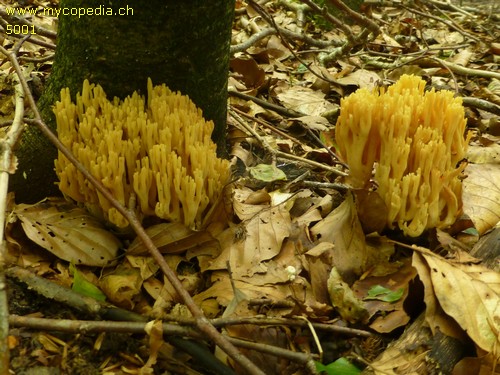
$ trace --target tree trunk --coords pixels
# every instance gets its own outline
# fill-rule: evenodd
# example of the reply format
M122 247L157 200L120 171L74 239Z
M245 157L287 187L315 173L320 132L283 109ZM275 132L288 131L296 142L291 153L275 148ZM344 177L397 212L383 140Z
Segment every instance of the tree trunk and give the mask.
M115 2L92 0L61 0L57 46L52 72L39 104L44 120L55 130L52 106L58 99L62 88L69 87L73 97L81 90L84 79L101 84L110 99L115 96L123 98L136 90L146 93L147 78L151 77L155 85L165 83L172 89L188 95L203 112L205 118L215 121L215 129L212 137L217 144L219 153L224 156L226 116L227 84L231 30L234 8L234 0L219 1L215 0L163 0ZM56 192L54 166L56 151L40 134L36 129L28 128L17 152L19 168L11 183L10 189L16 192L16 201L33 202ZM94 15L77 15L89 9L93 10Z

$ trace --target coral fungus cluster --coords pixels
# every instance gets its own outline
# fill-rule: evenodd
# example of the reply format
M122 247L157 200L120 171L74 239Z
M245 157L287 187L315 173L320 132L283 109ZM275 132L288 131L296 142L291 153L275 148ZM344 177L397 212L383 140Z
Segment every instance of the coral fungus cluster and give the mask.
M462 184L461 179L465 166L463 162L471 135L465 135L466 123L461 98L455 98L450 91L424 91L425 82L419 77L404 75L393 86L372 91L362 88L341 101L341 114L337 122L335 135L340 155L350 168L349 183L356 189L369 189L372 177L377 187L377 192L387 207L386 227L393 229L397 226L408 236L419 236L425 229L446 227L454 223L462 208Z
M122 101L116 98L111 103L101 87L84 82L82 93L76 96L76 104L71 101L69 89L62 89L61 101L57 102L55 108L58 135L63 144L70 149L80 162L109 189L119 202L128 207L132 196L136 197L135 209L139 217L152 216L183 223L192 228L198 228L201 224L203 215L218 198L229 177L229 161L217 158L215 145L210 138L214 127L213 122L204 120L201 112L187 96L172 92L164 85L154 87L149 79L148 84L147 102L136 92ZM129 224L60 152L55 164L61 192L73 199L101 212L107 220L119 227L124 227Z

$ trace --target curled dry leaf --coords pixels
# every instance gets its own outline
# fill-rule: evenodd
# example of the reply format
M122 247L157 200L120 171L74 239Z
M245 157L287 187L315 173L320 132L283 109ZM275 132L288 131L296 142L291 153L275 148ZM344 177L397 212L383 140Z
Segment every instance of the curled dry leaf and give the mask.
M365 271L366 264L368 255L366 247L365 237L358 218L353 197L350 193L343 203L334 210L323 220L318 223L311 228L311 233L318 242L329 242L335 245L332 252L334 263L342 277L351 280L354 275L358 275Z
M454 319L458 324L480 348L487 352L500 356L500 274L483 266L474 264L449 261L425 249L419 248L419 251L414 253L413 264L417 269L426 290L425 300L427 305L434 303L429 300L428 291L433 291L436 301L445 313ZM447 332L439 324L444 319L435 319L436 314L431 315L427 310L426 318L433 331L438 327L443 332ZM438 310L434 307L434 312Z
M368 316L368 312L363 301L357 298L352 290L347 283L345 283L335 267L333 267L330 273L327 284L328 284L328 290L332 303L343 319L351 323L356 323L365 320Z
M101 289L111 302L120 307L127 309L133 309L137 300L140 298L141 288L143 281L139 269L133 268L126 263L119 266L115 270L101 278L99 284L100 289Z
M62 199L47 199L33 205L21 204L15 206L14 213L21 222L23 228L28 238L61 259L78 265L97 266L102 267L110 265L116 257L117 252L121 245L119 240L102 226L102 224L84 210L73 205Z
M287 108L294 110L307 116L321 116L321 114L335 109L335 106L324 98L326 96L321 92L315 91L307 87L293 86L288 89L288 90L277 95L277 97L282 104Z

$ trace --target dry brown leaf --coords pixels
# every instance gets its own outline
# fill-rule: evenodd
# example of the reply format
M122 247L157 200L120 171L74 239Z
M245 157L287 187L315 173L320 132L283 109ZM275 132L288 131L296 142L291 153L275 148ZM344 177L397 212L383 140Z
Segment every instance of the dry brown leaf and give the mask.
M267 271L266 261L271 259L280 253L284 239L290 235L291 227L291 221L288 206L294 203L292 201L284 203L291 194L284 195L276 192L270 193L271 202L267 204L260 204L254 205L242 203L256 195L247 191L239 190L235 192L234 211L243 221L242 226L229 228L218 237L222 251L218 259L213 261L209 269L227 268L225 264L229 259L234 278L239 278L245 276L251 276L257 273L263 273ZM260 203L260 198L255 202Z
M309 280L311 285L312 293L315 299L320 303L331 305L331 301L328 289L328 282L330 271L333 265L333 259L334 245L327 242L319 244L310 250L306 252L303 258L303 265L310 276Z
M149 336L149 357L147 361L141 369L140 374L154 373L153 365L156 365L157 359L161 346L165 343L163 337L163 325L161 320L154 320L156 321L151 321L146 324L145 329L146 332Z
M355 192L357 212L364 231L366 233L381 233L385 228L387 224L387 217L389 213L388 207L383 199L377 191L368 191L363 189Z
M422 368L422 362L424 364L430 350L425 350L423 345L417 346L411 350L408 347L402 348L395 345L389 345L389 346L376 361L372 362L370 366L375 375L418 375L427 374L426 367Z
M258 215L247 223L246 228L246 237L244 243L243 252L239 251L233 254L234 266L247 269L248 276L260 272L259 264L264 261L270 259L279 254L284 239L290 235L290 220L288 212L284 207L280 205L264 210Z
M228 273L225 271L217 271L212 274L211 279L213 283L211 287L193 297L193 298L198 305L205 300L215 298L221 306L228 306L234 296L233 290ZM249 300L252 299L268 298L277 301L285 299L291 292L289 286L284 284L266 285L256 288L252 281L253 278L247 278L246 281L234 280L235 286L238 290L245 294Z
M142 279L145 280L152 276L159 270L159 266L153 258L149 256L135 256L127 255L126 258L132 268L135 268L139 270Z
M177 294L170 282L165 283L161 281L154 277L152 277L144 281L143 286L145 290L155 301L151 313L154 316L161 316L161 314L165 312L169 312L176 302L176 296Z
M335 267L333 267L330 272L327 283L328 291L332 304L343 319L351 323L356 323L364 321L369 315L364 302L356 296L347 283L345 283Z
M474 56L474 52L469 48L466 48L454 55L449 59L449 61L459 65L466 66L468 66L470 61Z
M378 74L372 71L361 69L359 69L343 77L336 80L337 83L343 85L353 85L362 88L374 89L378 84L381 80Z
M113 262L121 245L120 241L84 210L73 205L62 199L48 199L33 205L20 204L15 207L14 213L20 221L27 236L34 242L63 260L79 265L97 266L101 267L108 266Z
M291 52L288 48L284 46L280 38L274 35L271 35L268 41L267 46L267 53L275 59L275 60L280 61L284 60L291 56Z
M298 117L294 119L291 119L291 122L300 122L304 124L308 129L319 131L327 131L331 125L329 121L324 117L318 115L312 116L308 115L310 116L304 116Z
M444 312L438 300L433 286L429 268L424 259L416 252L413 253L412 266L416 268L420 279L424 285L424 299L426 306L425 317L433 333L437 332L438 330L447 336L461 339L465 338L464 332L457 323Z
M332 204L333 200L331 195L326 195L320 198L308 197L299 198L295 202L303 205L309 208L305 208L305 212L298 210L299 212L297 214L293 208L291 211L292 216L295 216L293 222L297 224L298 227L303 228L308 228L311 223L320 221L323 219L323 215L330 212L332 208ZM304 192L309 192L311 191L305 190Z
M500 219L500 187L497 182L500 181L500 164L469 164L465 171L468 176L463 183L463 197L464 213L468 215L474 224L480 235L496 226Z
M211 252L218 251L218 245L216 240L206 231L194 231L190 229L183 224L179 223L161 223L147 228L146 232L160 252L164 254L178 254L187 250L194 251L201 249L210 249ZM141 255L148 254L148 251L140 239L137 236L127 250L127 255Z
M426 289L432 287L439 305L448 316L452 317L479 347L489 353L500 357L500 274L483 266L474 264L453 262L445 259L425 249L419 248L418 253L414 253L414 261L420 257L422 262L415 261L415 265L420 275L423 261L427 265L429 278L425 276L423 280ZM437 327L431 317L426 317L432 328Z
M424 39L429 40L434 40L438 43L431 44L435 47L439 45L443 46L456 45L464 42L464 36L459 32L454 31L453 33L448 30L440 29L436 29L426 28L423 32Z
M292 86L287 90L277 95L277 97L286 108L294 110L308 116L319 116L323 113L335 109L335 106L324 98L325 94L306 87Z
M392 302L388 302L375 299L365 300L364 305L369 314L370 318L378 313L382 313L370 325L371 328L380 333L389 333L399 327L406 325L410 319L409 313L405 312L404 305L409 295L410 283L415 277L417 273L415 269L407 261L398 268L398 269L391 273L381 276L371 276L355 282L352 287L357 298L361 299L365 299L372 288L379 285L384 287L393 291L403 288L404 290L403 294L399 300Z
M332 250L333 261L339 272L346 281L355 275L359 275L364 272L368 256L366 246L364 234L357 216L356 209L352 195L350 193L343 203L334 210L324 219L311 228L311 232L317 242L329 242L335 245Z
M233 195L233 209L238 218L243 221L248 220L253 218L264 209L267 207L270 201L270 197L268 193L260 190L255 192L248 188L244 188L240 189L235 189Z
M493 142L487 145L470 145L467 154L467 158L470 163L479 164L495 164L499 165L500 161L500 145L497 140L497 142Z
M233 58L230 62L230 66L231 70L239 75L238 78L242 80L248 89L261 87L265 80L265 74L264 70L260 67L254 59L244 58Z
M127 309L131 309L135 306L136 300L140 293L143 280L138 269L132 268L126 263L117 267L117 269L101 278L98 285L111 302L119 306Z

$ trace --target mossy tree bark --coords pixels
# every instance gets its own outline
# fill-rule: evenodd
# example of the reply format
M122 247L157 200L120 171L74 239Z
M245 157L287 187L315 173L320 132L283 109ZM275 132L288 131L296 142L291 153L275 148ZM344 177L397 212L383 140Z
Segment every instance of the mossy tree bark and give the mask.
M58 99L62 88L69 87L73 97L80 91L84 79L100 84L110 98L115 96L123 98L136 90L146 93L147 78L151 77L154 84L166 83L170 88L188 95L203 111L205 118L213 120L215 124L213 139L218 145L219 153L224 154L226 117L227 83L231 30L234 8L234 0L148 0L109 1L95 0L61 0L57 48L52 72L39 104L44 119L54 130L55 126L52 106ZM15 191L17 202L32 202L57 192L53 161L57 154L55 148L44 139L36 129L28 128L17 152L20 167L11 180L11 190ZM94 9L95 15L75 16L80 8ZM97 12L107 14L97 16Z

